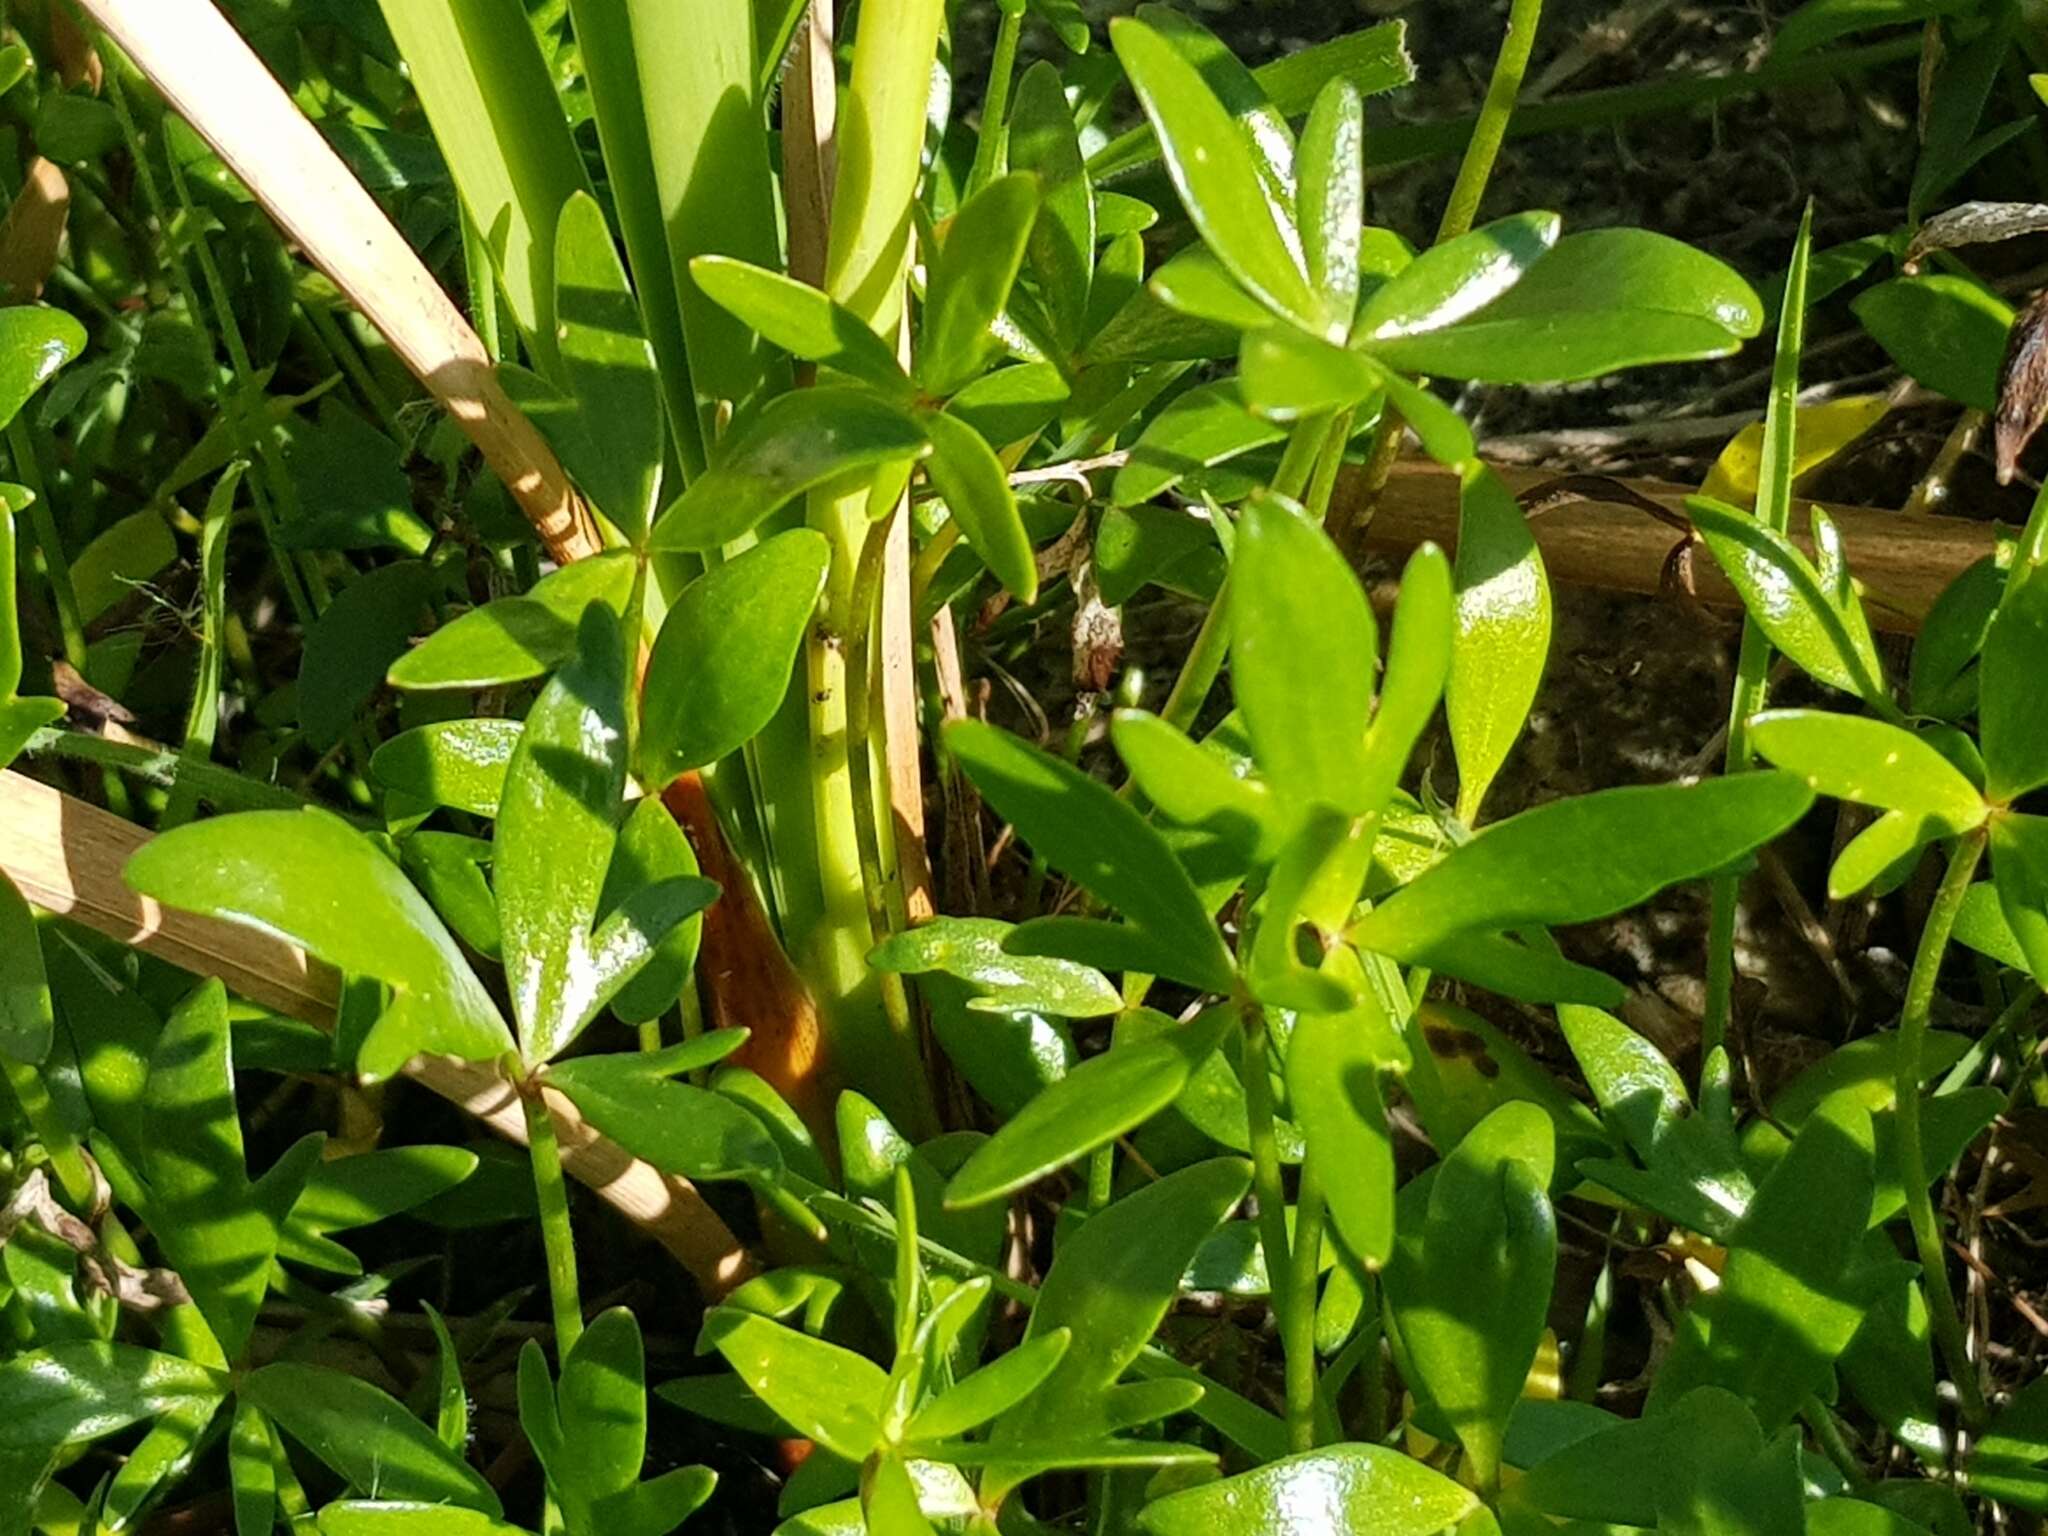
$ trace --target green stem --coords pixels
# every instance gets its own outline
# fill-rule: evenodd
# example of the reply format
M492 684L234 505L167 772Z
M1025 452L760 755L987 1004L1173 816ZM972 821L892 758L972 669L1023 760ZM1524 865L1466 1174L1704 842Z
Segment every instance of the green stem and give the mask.
M1960 837L1922 931L1908 983L1895 1046L1895 1094L1897 1113L1897 1154L1910 1226L1923 1275L1931 1322L1959 1396L1964 1421L1974 1431L1986 1421L1986 1404L1950 1283L1946 1255L1932 1198L1920 1112L1924 1050L1940 967L1959 912L1985 848L1988 832L1982 825Z
M1870 1480L1846 1439L1831 1409L1817 1396L1809 1393L1800 1410L1801 1416L1812 1432L1816 1443L1847 1482L1852 1494L1859 1494L1868 1489Z
M1006 120L1025 6L1004 7L994 47L980 123L978 142L963 201L989 184L994 178L1007 136Z
M1541 0L1513 0L1506 35L1437 234L1438 243L1459 237L1471 229L1510 122L1532 50L1541 10Z
M1332 414L1324 413L1298 420L1291 431L1280 462L1271 484L1271 491L1298 501L1303 495L1315 471L1333 419Z
M25 756L49 755L115 769L163 789L185 786L219 811L301 809L312 802L284 788L259 782L222 765L185 757L165 747L144 746L47 726L33 734L25 746Z
M1285 1216L1285 1202L1270 1076L1270 1042L1262 1008L1247 996L1239 1001L1245 1035L1242 1068L1247 1106L1248 1130L1254 1169L1253 1188L1258 1204L1260 1234L1272 1296L1277 1300L1293 1296L1293 1269ZM1284 1301L1278 1307L1284 1329L1287 1314Z
M1216 680L1228 651L1229 635L1228 613L1232 584L1226 574L1189 650L1161 712L1163 720L1184 732L1191 730Z
M536 1086L521 1096L527 1132L547 1268L558 1365L565 1360L582 1334L583 1321L566 1184L553 1120L541 1090Z
M1735 929L1741 877L1732 873L1715 877L1710 886L1711 905L1700 1050L1702 1069L1714 1053L1726 1046L1732 1011Z
M1307 489L1304 505L1312 519L1320 523L1326 520L1335 484L1351 434L1355 413L1353 408L1347 407L1334 415L1328 427L1322 449Z
M1319 1264L1326 1205L1313 1154L1303 1160L1299 1177L1293 1250L1299 1261L1292 1264L1291 1287L1278 1311L1285 1356L1285 1406L1291 1451L1300 1452L1316 1448L1317 1362L1314 1336ZM1281 1296L1276 1280L1273 1293L1277 1303Z
M6 438L16 476L34 495L28 509L30 526L53 597L66 661L83 675L87 666L87 647L82 616L70 568L27 422L19 413L6 425Z
M1971 1045L1935 1089L1935 1097L1941 1097L1955 1092L1972 1081L2019 1030L2043 993L2037 984L2028 981L2020 984L2018 991L1997 1017L1991 1027Z

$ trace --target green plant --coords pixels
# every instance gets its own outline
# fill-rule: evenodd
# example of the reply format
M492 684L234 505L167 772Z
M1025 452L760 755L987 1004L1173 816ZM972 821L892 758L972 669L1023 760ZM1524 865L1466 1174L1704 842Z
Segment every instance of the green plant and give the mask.
M410 233L462 287L498 374L601 520L604 550L542 572L535 543L371 339L288 257L245 188L108 51L109 95L39 94L40 138L95 124L146 190L144 265L187 362L177 405L128 420L105 401L148 375L149 329L107 306L99 347L7 430L17 476L60 464L75 509L121 452L149 467L148 496L70 560L49 496L0 488L30 528L59 646L84 676L126 693L85 580L151 582L175 525L200 549L182 737L164 754L52 728L13 627L0 636L0 759L91 765L110 804L155 822L124 880L164 907L283 940L340 975L331 1036L0 893L0 1053L12 1098L0 1256L0 1529L133 1529L180 1487L222 1490L238 1532L491 1532L666 1533L714 1497L713 1469L795 1439L777 1510L787 1531L1089 1530L1519 1532L1567 1521L1692 1531L1955 1529L1959 1486L2028 1510L2048 1506L2037 1392L1996 1405L1963 1331L1930 1187L2009 1101L1979 1075L2029 1058L2028 1009L2048 980L2048 831L2016 802L2048 783L2048 731L2029 691L2048 663L2047 513L1929 615L1902 708L1828 520L1791 541L1803 327L1822 261L1802 230L1779 303L1777 364L1752 487L1690 502L1699 537L1747 606L1723 776L1609 787L1490 817L1487 799L1527 728L1552 641L1550 585L1529 519L1430 380L1546 385L1729 355L1764 329L1766 306L1729 266L1671 237L1529 211L1478 221L1539 17L1520 0L1434 245L1370 223L1366 98L1410 79L1400 27L1378 26L1252 71L1184 13L1149 5L1110 24L1111 64L1062 0L1004 0L980 125L949 106L941 0L864 0L836 70L831 29L790 4L387 0L256 36L362 169L386 163ZM1948 852L1897 1028L1838 1048L1745 1115L1731 1014L1736 879L1823 795L1882 811L1835 862L1833 889L1900 883L1930 845ZM1555 937L1694 881L1716 893L1698 1082L1617 1016L1627 990ZM734 1225L691 1297L665 1273L590 1317L585 1279L609 1257L571 1196L564 1155L597 1139ZM522 1298L491 1293L466 1326L383 1302L429 1257L336 1238L402 1216L537 1233L547 1317L494 1372L483 1352ZM961 642L1069 620L1088 682L1065 754L967 713L945 675ZM1409 434L1458 484L1456 559L1427 544L1402 569L1385 637L1353 555ZM1117 664L1099 618L1151 585L1207 605L1160 707L1110 711L1108 776L1080 759ZM1655 1302L1674 1335L1635 1418L1594 1403L1621 1251L1672 1255ZM456 1061L519 1105L526 1170L406 1121L403 1077ZM266 688L227 569L242 497L262 538L240 552L303 628L290 690ZM54 309L0 310L0 414L18 411L83 342ZM1975 1044L1931 1027L1950 939L1981 951L2000 1022ZM336 1130L286 1139L237 1097L261 1073L320 1084ZM1552 1018L1592 1104L1449 990ZM945 796L962 899L938 913L924 863L921 728ZM1917 201L1936 199L1983 155L1975 111L1938 105ZM533 1478L470 1458L478 1380L504 1381ZM1972 8L1814 4L1780 42L1787 58L1864 26ZM1867 712L1765 709L1773 651ZM1562 1223L1601 1222L1600 1280L1583 1296L1559 1283ZM1876 1475L1842 1427L1853 1413L1940 1476ZM990 891L981 805L1030 853L1015 890ZM690 1434L651 1439L651 1343ZM1457 791L1415 756L1441 705ZM225 764L224 675L257 716ZM677 1321L728 1369L672 1370ZM1249 1301L1204 1338L1190 1296ZM1067 50L1016 72L1027 24ZM1418 1171L1396 1145L1396 1105L1432 1154ZM1136 112L1113 139L1104 99L1126 81ZM765 1530L758 1494L717 1517ZM310 357L311 392L266 392ZM1944 1379L1970 1441L1944 1429Z

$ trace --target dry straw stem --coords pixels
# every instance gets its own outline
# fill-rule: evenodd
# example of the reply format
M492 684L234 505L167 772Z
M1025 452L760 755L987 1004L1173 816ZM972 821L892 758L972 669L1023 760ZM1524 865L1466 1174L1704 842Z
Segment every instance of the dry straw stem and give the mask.
M284 940L254 930L161 906L127 888L120 872L150 835L138 826L18 773L0 772L0 866L29 902L197 974L219 978L236 993L262 1006L331 1029L340 988L337 974ZM753 1273L744 1248L691 1184L632 1158L591 1128L571 1103L549 1091L566 1169L671 1252L715 1301ZM523 1116L512 1086L493 1066L424 1057L407 1074L484 1122L493 1132L519 1144L527 1140Z
M1897 632L1913 632L1946 584L1974 562L1995 552L1997 527L1989 523L1822 503L1841 531L1849 566L1867 592L1872 625ZM1634 506L1582 501L1553 507L1532 518L1530 525L1553 581L1650 595L1661 592L1666 564L1678 537L1671 528ZM1426 541L1454 548L1458 528L1459 482L1455 474L1427 461L1409 460L1395 466L1363 538L1367 549L1403 553ZM1716 606L1739 610L1739 601L1713 560L1702 552L1692 563L1699 598ZM1658 480L1625 481L1630 490L1667 506L1682 520L1690 488ZM1340 477L1333 497L1332 520L1342 527L1342 507L1363 494L1362 475L1349 467ZM1503 467L1497 472L1517 495L1554 477L1552 472ZM1811 553L1810 541L1795 528L1794 539Z
M173 107L213 148L313 262L334 281L462 427L515 497L555 559L564 562L594 554L604 547L596 524L545 441L502 391L480 340L395 227L210 0L78 0Z

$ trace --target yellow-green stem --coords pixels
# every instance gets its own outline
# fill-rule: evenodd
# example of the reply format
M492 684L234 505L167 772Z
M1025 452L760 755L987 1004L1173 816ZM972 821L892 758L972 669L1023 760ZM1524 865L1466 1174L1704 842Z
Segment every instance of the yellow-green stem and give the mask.
M1486 95L1437 233L1438 244L1457 237L1471 230L1508 128L1532 50L1541 10L1541 0L1513 0L1505 39L1496 60Z
M1298 1452L1314 1449L1317 1439L1317 1361L1314 1336L1319 1262L1326 1207L1319 1174L1312 1153L1301 1164L1297 1194L1291 1284L1282 1301L1277 1278L1273 1283L1285 1353L1285 1410L1291 1450Z
M978 141L965 195L971 196L993 181L1002 158L1007 135L1006 118L1023 18L1024 7L1020 4L1004 8L993 50L987 89L982 109Z
M1986 1402L1950 1283L1946 1255L1931 1192L1920 1113L1925 1046L1939 971L1959 912L1985 848L1988 832L1981 826L1960 837L1923 927L1908 983L1895 1046L1895 1089L1899 1170L1933 1329L1957 1391L1964 1421L1974 1431L1986 1422Z
M1287 1308L1294 1291L1291 1253L1285 1218L1285 1201L1271 1087L1269 1034L1261 1007L1247 996L1239 1002L1244 1031L1242 1070L1246 1097L1249 1140L1253 1161L1253 1190L1257 1200L1260 1235L1270 1288L1289 1349L1291 1378L1293 1339L1285 1333Z
M535 1085L521 1094L545 1256L558 1365L565 1360L582 1334L583 1320L567 1192L555 1127L541 1090Z

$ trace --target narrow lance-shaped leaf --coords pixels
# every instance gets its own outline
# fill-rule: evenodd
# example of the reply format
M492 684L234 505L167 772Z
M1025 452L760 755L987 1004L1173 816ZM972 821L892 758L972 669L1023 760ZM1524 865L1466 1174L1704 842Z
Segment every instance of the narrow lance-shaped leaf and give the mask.
M0 871L0 1054L13 1062L30 1066L40 1065L48 1055L54 1036L54 1012L36 925L30 908L7 874Z
M869 963L878 970L909 974L942 972L973 984L979 993L967 1006L984 1011L1028 1010L1075 1018L1091 1018L1116 1013L1123 1007L1121 995L1100 972L1065 960L1008 954L1002 946L1013 925L990 918L940 917L891 936L869 954Z
M1385 1063L1374 1054L1375 1041L1391 1037L1391 1027L1354 951L1341 945L1325 960L1325 968L1346 980L1356 1001L1344 1012L1298 1014L1287 1044L1286 1073L1291 1109L1320 1168L1343 1170L1325 1186L1331 1217L1348 1250L1358 1259L1377 1267L1388 1259L1394 1239L1395 1166L1378 1076Z
M1137 1523L1152 1536L1321 1536L1334 1531L1372 1531L1377 1536L1430 1536L1454 1525L1479 1505L1475 1493L1411 1457L1386 1446L1346 1443L1292 1456L1226 1479L1168 1493L1144 1506Z
M870 393L848 387L829 386L789 392L771 401L723 452L716 463L660 514L650 543L658 550L705 551L736 540L769 514L802 494L885 464L922 458L930 448L925 434L908 412Z
M1019 173L1000 178L971 197L954 216L948 236L930 271L918 359L919 376L926 392L943 398L983 371L1000 345L990 330L1006 308L1040 204L1036 177Z
M1751 739L1757 751L1775 765L1803 777L1814 790L1843 800L1913 813L1957 834L1979 824L1988 812L1983 797L1953 764L1925 740L1900 727L1864 717L1814 710L1777 710L1758 715L1751 720Z
M634 555L619 549L581 560L545 575L523 595L496 599L462 614L442 626L392 664L386 678L392 686L407 689L492 688L544 675L574 654L577 626L588 603L597 600L623 616L633 581Z
M1210 990L1228 990L1231 961L1192 883L1158 832L1110 789L1067 764L981 722L963 721L948 728L945 743L981 792L1053 866L1120 911L1155 951L1158 972Z
M1356 305L1360 285L1359 242L1364 220L1365 188L1365 126L1362 98L1348 79L1332 79L1318 95L1304 127L1297 158L1297 202L1306 267L1310 282L1333 311L1348 314Z
M1530 211L1498 220L1422 252L1374 292L1358 317L1358 336L1369 344L1442 329L1483 309L1518 283L1556 245L1562 222L1556 213Z
M1361 919L1351 932L1358 945L1406 960L1462 929L1497 931L1589 921L1633 906L1673 883L1721 870L1794 824L1812 803L1813 791L1789 773L1761 772L1691 784L1627 787L1554 801L1482 830Z
M1551 599L1543 560L1518 503L1491 469L1475 463L1465 469L1459 538L1454 567L1456 631L1445 698L1448 722L1459 771L1458 816L1469 825L1476 821L1485 794L1523 728L1543 673L1551 636Z
M285 936L343 972L377 978L392 989L392 1003L365 1039L357 1063L365 1079L387 1078L418 1052L489 1061L509 1050L513 1040L490 997L435 912L389 859L351 825L322 810L241 813L186 825L155 837L130 859L123 876L132 888L168 904Z
M62 717L65 707L60 699L17 696L23 665L18 609L11 595L0 607L0 770L10 765L35 731ZM0 593L12 594L16 589L16 548L14 515L28 506L33 494L23 487L0 483Z
M654 644L647 666L638 770L649 789L658 789L685 771L710 763L744 745L767 725L787 692L791 669L824 587L831 551L824 535L809 529L791 529L707 570L678 595Z
M1071 350L1079 347L1088 313L1097 235L1097 208L1072 114L1058 69L1050 60L1040 60L1025 71L1018 83L1008 126L1007 151L1013 171L1035 173L1043 198L1025 250L1044 306L1061 343Z
M1987 780L1986 793L1993 801L2008 802L2048 782L2048 710L2043 703L2043 687L2048 684L2048 580L2037 572L2015 577L1989 627L1980 666L1980 722Z
M0 1363L0 1401L7 1409L0 1417L0 1451L46 1452L113 1434L141 1420L216 1401L226 1392L225 1374L191 1361L129 1344L80 1339L13 1354Z
M1004 466L979 432L958 417L927 411L919 417L932 446L926 469L935 488L945 497L948 511L959 522L964 538L1008 590L1026 604L1036 601L1039 579L1030 538L1021 518Z
M721 1306L706 1314L700 1348L716 1348L741 1375L742 1380L793 1428L838 1455L858 1464L875 1448L880 1436L879 1418L887 1385L885 1373L862 1355L731 1306Z
M767 339L796 356L819 363L867 383L894 397L907 397L911 387L891 348L858 317L811 284L728 257L703 255L691 263L692 275L704 293Z

